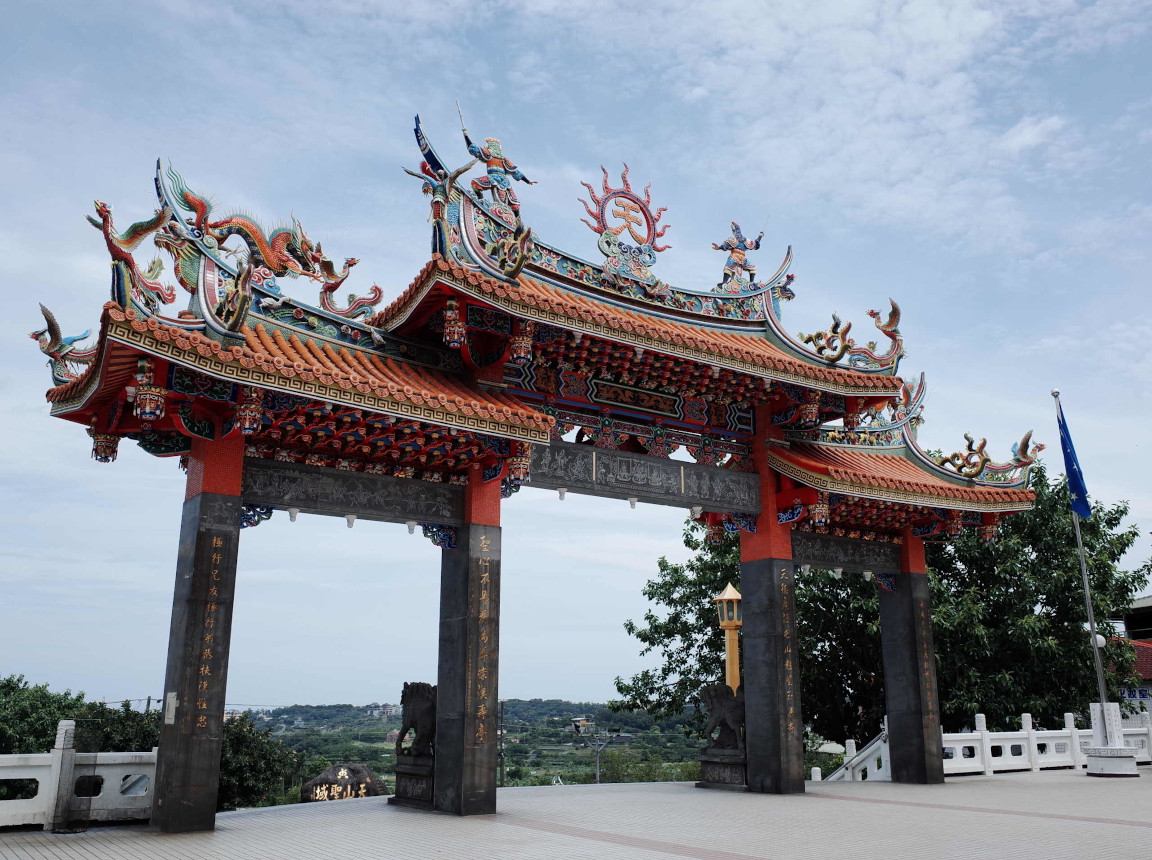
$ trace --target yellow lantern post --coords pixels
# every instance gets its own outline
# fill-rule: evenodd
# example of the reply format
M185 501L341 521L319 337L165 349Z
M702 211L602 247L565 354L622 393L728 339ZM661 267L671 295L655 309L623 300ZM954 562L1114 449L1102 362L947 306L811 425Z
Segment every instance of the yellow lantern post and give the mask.
M739 647L739 631L742 626L741 595L730 582L723 592L714 599L718 613L719 623L725 634L725 681L734 693L739 689L740 682Z

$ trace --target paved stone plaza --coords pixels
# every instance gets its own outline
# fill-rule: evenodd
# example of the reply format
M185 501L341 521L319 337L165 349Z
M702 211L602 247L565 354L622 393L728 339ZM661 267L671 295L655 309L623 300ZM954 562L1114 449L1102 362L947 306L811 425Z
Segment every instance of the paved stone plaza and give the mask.
M17 831L0 835L0 857L4 860L67 860L148 858L158 860L370 858L633 858L682 857L720 860L808 858L1040 858L1145 857L1152 842L1152 774L1142 768L1143 779L1090 779L1081 772L1059 771L950 779L946 785L920 786L885 783L808 783L805 795L780 796L699 790L688 784L645 784L501 789L499 814L464 818L389 807L382 797L220 814L216 832L157 836L142 826L97 828L79 836Z

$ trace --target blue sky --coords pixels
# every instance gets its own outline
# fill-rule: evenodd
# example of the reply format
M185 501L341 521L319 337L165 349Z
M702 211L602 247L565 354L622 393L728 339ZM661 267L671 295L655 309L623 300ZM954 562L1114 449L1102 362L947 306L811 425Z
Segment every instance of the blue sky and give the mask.
M866 340L867 309L900 302L908 354L902 373L928 372L930 395L921 439L927 447L958 450L964 430L985 437L998 460L1031 427L1060 466L1051 388L1059 386L1090 491L1103 501L1129 500L1144 536L1130 563L1149 556L1152 468L1148 464L1152 243L1152 41L1149 2L668 3L634 6L596 2L282 3L23 3L7 11L0 39L0 275L8 310L0 319L4 421L0 427L0 670L114 699L161 694L182 479L173 461L155 460L127 444L114 466L94 464L82 428L47 417L48 374L26 333L39 326L38 300L54 309L67 335L95 326L108 289L108 260L100 237L84 220L95 198L111 203L122 225L152 213L151 165L162 155L223 209L244 208L271 224L295 215L333 258L361 257L348 289L379 283L390 300L428 259L427 202L400 168L419 164L410 125L416 111L445 159L466 162L453 100L460 99L473 137L495 136L538 186L519 188L525 220L544 241L595 259L595 237L580 221L581 182L630 164L633 184L649 184L670 226L656 274L677 286L704 287L717 282L729 220L768 228L758 262L770 271L792 244L797 297L784 311L795 332L825 328L835 310ZM243 535L228 701L240 704L397 700L401 681L435 678L438 549L400 527L303 517L291 526L282 515ZM613 677L647 665L620 625L646 610L639 590L661 554L680 559L681 511L523 490L506 505L501 695L607 699ZM304 283L288 289L314 301Z

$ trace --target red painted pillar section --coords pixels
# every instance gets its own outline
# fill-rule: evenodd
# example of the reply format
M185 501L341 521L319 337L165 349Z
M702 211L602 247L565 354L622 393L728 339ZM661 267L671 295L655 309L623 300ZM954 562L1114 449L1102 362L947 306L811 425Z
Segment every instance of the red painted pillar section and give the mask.
M457 548L442 550L441 592L433 801L435 809L460 815L495 813L498 752L498 676L501 536L500 519L500 478L484 482L480 466L471 468L465 496L465 523L458 531Z
M801 714L799 656L797 649L794 586L790 528L777 522L776 498L779 478L767 463L771 416L766 406L756 410L756 433L753 444L753 461L760 480L761 512L757 520L757 532L740 534L744 678L746 725L747 779L749 791L773 793L798 793L804 791L803 764L803 726Z
M220 441L194 440L190 455L178 553L151 824L161 832L214 830L238 545L244 443L241 434Z

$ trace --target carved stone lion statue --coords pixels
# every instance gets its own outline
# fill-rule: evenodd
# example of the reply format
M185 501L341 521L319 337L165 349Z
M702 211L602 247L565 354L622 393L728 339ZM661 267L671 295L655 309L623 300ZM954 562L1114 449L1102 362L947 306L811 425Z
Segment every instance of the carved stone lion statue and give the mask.
M436 686L423 682L404 682L401 698L402 712L402 724L396 745L396 755L425 756L433 754L436 718ZM403 742L410 728L415 730L415 736L411 748L403 749Z
M743 685L739 687L735 695L727 684L720 683L703 688L701 697L708 715L708 720L704 735L710 740L710 749L723 749L744 750L745 703ZM711 742L712 733L718 726L720 730L715 742Z

